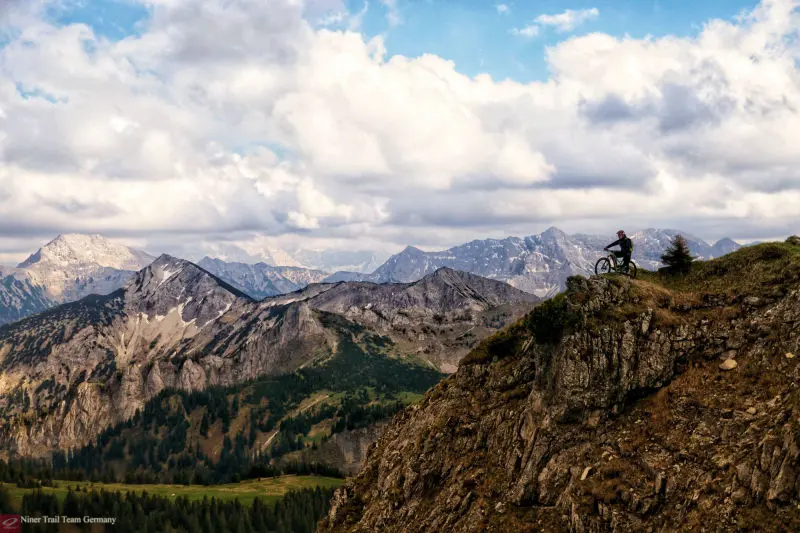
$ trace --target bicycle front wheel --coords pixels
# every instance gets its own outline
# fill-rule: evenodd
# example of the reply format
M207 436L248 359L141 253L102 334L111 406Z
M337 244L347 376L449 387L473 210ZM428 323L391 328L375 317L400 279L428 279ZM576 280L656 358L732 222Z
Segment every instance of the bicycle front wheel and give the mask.
M636 265L632 260L629 264L629 268L628 275L634 280L637 276L637 270L638 270Z
M611 263L608 258L605 257L598 260L595 266L595 274L600 275L610 273L612 269Z

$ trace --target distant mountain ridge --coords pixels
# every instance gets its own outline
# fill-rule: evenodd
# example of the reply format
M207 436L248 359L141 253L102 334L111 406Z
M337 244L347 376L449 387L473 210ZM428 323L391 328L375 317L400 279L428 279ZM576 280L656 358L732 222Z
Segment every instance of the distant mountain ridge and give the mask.
M388 258L388 254L382 254L370 251L331 250L315 250L297 249L290 253L295 260L308 268L327 272L348 271L363 273L369 273L374 271Z
M447 267L506 282L517 288L541 297L551 296L564 290L567 277L574 275L591 275L596 261L606 253L602 249L616 238L582 234L569 235L554 226L539 234L518 238L476 240L439 252L426 252L412 246L393 256L371 274L361 274L353 272L337 272L324 280L329 282L363 280L377 283L414 281L441 267ZM661 265L660 258L673 236L679 233L687 238L690 250L700 259L711 259L734 251L742 246L729 239L723 239L712 245L687 233L676 230L645 229L628 235L634 240L634 259L642 268L655 269Z
M249 264L237 262L227 262L205 256L197 265L231 284L255 299L261 299L295 291L301 289L311 283L321 282L328 275L324 272L297 267L285 266L272 266L262 262L255 264Z
M582 234L569 235L554 227L541 233L522 238L476 240L439 252L425 252L410 245L378 266L379 255L371 252L338 250L316 251L297 249L290 253L272 249L268 261L252 263L205 257L197 264L256 300L299 290L311 283L349 281L370 281L375 283L406 282L416 281L442 267L446 267L506 282L517 288L541 297L551 296L564 289L565 280L571 275L591 275L597 259L603 255L602 249L613 238ZM19 283L7 279L7 287L0 289L0 325L40 311L52 305L77 300L89 294L108 294L121 287L141 268L154 260L149 254L113 242L98 235L64 234L52 240L20 264L18 269L7 269ZM642 268L655 269L660 266L660 256L676 233L686 236L691 251L699 258L708 259L727 254L742 247L727 237L712 245L690 234L676 230L645 229L631 234L635 244L634 258ZM268 264L279 260L297 265L301 262L321 266L314 268ZM360 270L339 271L329 275L327 267L344 265ZM244 252L233 244L219 250ZM44 293L40 299L37 290Z

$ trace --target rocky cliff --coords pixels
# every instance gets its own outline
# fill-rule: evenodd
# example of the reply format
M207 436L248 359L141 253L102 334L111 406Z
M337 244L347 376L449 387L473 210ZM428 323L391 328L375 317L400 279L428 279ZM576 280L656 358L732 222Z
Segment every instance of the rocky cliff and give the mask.
M356 475L362 467L370 446L376 442L387 425L388 421L381 422L365 427L334 434L316 448L308 448L285 456L278 464L304 463L309 464L323 464L334 468L346 475L351 476Z
M361 472L336 493L329 516L320 525L320 531L729 531L733 530L794 531L800 527L800 392L800 366L800 247L787 244L767 244L741 250L721 259L697 264L693 273L684 279L652 277L634 282L616 278L570 278L565 294L541 305L514 326L486 340L462 362L457 372L432 389L423 401L398 415L373 447Z

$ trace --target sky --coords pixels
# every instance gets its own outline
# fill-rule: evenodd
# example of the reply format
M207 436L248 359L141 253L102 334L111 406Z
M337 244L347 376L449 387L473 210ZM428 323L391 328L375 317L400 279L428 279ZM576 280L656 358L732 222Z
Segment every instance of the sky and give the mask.
M256 255L269 248L373 250L393 254L407 245L436 250L475 239L530 235L552 226L571 232L613 235L617 229L678 228L711 241L727 236L742 241L777 239L800 231L800 10L800 0L604 1L362 0L2 0L0 16L0 263L13 264L62 232L99 233L151 252L193 257L232 247Z

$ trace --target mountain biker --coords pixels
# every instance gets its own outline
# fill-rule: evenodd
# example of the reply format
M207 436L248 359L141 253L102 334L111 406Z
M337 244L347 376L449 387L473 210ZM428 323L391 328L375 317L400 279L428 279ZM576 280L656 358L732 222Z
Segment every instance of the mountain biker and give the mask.
M619 230L617 233L618 240L610 244L603 249L608 252L610 248L619 244L621 251L611 251L615 256L623 259L622 270L624 272L628 272L633 246L632 240L627 236L623 230Z

